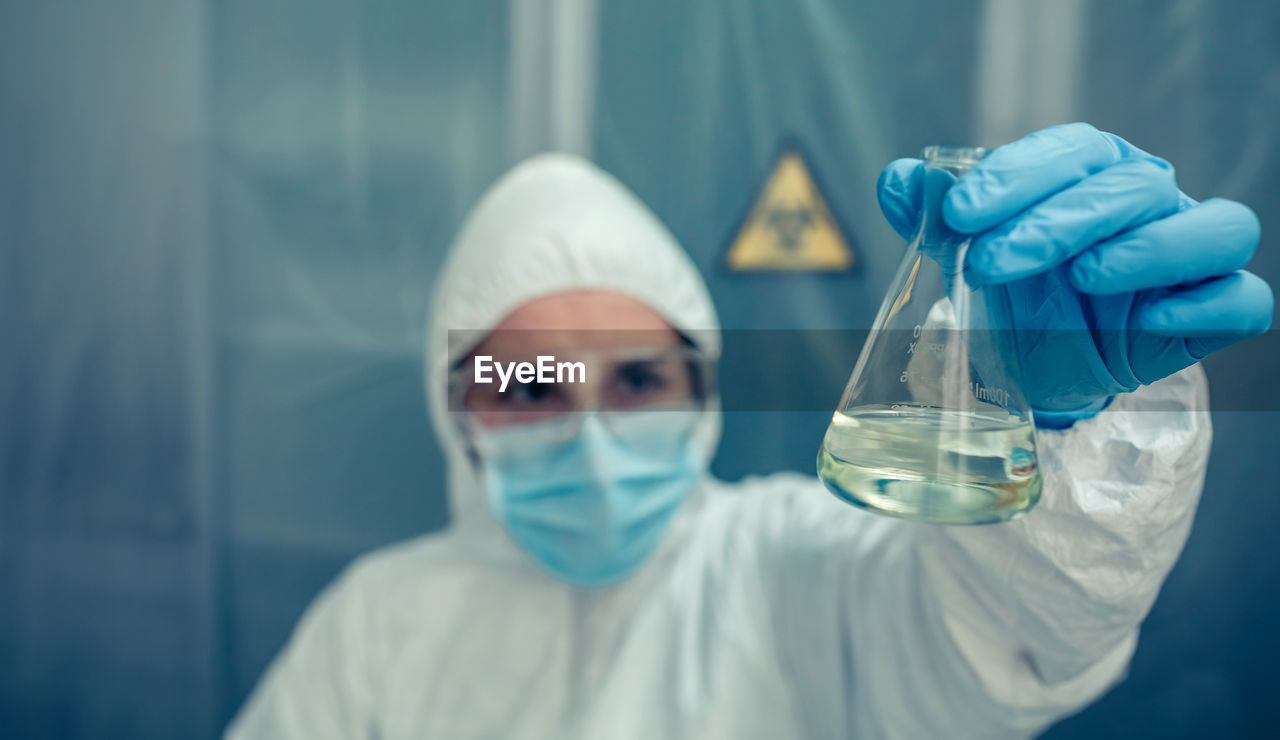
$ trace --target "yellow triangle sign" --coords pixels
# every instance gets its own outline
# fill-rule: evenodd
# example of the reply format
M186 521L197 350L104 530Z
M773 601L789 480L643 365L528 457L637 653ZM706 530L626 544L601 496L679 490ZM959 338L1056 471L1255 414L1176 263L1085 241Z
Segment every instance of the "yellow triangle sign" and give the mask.
M855 264L854 252L831 213L799 150L785 148L779 156L756 201L733 240L725 256L726 267L734 271L846 271Z

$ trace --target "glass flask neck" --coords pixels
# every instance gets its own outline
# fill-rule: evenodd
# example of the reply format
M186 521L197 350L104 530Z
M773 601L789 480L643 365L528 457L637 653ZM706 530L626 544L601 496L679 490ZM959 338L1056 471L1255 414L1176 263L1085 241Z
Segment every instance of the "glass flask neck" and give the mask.
M924 172L920 229L915 244L918 250L936 260L948 277L960 277L970 237L955 232L946 225L942 215L942 205L948 191L952 185L987 154L987 150L975 147L959 147L929 146L922 153Z
M922 151L921 157L927 167L945 169L958 179L988 154L988 150L980 147L966 147L944 146L935 145L927 147Z

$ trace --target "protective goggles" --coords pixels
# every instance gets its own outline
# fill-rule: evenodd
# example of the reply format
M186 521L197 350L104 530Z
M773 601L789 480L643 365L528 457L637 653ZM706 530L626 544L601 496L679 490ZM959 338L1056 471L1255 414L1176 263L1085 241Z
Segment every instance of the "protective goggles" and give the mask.
M690 430L714 393L714 363L695 347L684 345L669 347L636 347L580 350L516 358L488 358L471 354L449 373L449 409L467 437L513 427L536 428L542 441L552 443L575 438L586 413L595 413L612 434L621 438L640 426L636 422L641 416L649 423Z

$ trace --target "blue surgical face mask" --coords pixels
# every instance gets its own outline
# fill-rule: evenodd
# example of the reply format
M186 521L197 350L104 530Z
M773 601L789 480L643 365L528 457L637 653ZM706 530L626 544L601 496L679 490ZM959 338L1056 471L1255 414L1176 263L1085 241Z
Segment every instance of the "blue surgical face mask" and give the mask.
M632 571L653 550L682 502L698 482L703 467L686 427L671 415L693 413L656 411L610 416L608 426L596 412L582 413L578 434L561 440L544 424L515 425L477 432L475 440L490 508L515 541L556 578L575 585L598 586L618 581Z

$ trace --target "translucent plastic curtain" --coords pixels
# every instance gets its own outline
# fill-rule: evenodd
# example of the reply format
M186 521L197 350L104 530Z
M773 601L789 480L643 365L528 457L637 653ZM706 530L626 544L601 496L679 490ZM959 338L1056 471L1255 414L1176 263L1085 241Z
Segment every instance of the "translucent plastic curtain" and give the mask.
M444 523L443 475L423 409L417 351L430 282L449 239L470 202L521 152L557 141L551 117L524 118L539 99L591 101L590 118L572 122L580 145L651 204L703 266L727 328L866 328L899 257L900 243L876 212L873 183L883 164L932 143L983 143L999 122L1020 131L1070 118L1088 120L1174 162L1188 194L1234 197L1256 208L1265 227L1256 271L1280 283L1273 222L1280 221L1275 129L1280 113L1280 11L1267 0L1077 1L1070 30L1029 9L1007 24L1002 2L767 0L590 2L592 23L555 22L574 2L529 2L547 28L583 29L593 49L591 74L513 73L512 49L566 49L551 36L524 47L508 2L282 1L74 3L65 1L0 5L0 316L9 347L0 374L0 728L46 737L195 737L213 735L244 697L309 600L354 554ZM1049 737L1266 736L1277 659L1274 557L1276 414L1219 412L1204 505L1185 554L1146 625L1130 680ZM783 139L800 143L855 248L859 267L847 274L736 274L721 258ZM715 470L728 478L786 468L811 472L825 413L741 414L729 419ZM1280 358L1241 351L1208 364L1218 395L1270 381ZM834 403L850 367L816 332L798 350ZM1029 70L1018 85L1068 79L1060 98L1042 89L1010 87L988 66L998 46ZM788 381L762 365L724 376L730 391L765 393ZM1019 36L1003 46L992 29Z
M1129 680L1049 737L1271 737L1280 732L1280 720L1269 707L1279 685L1273 668L1280 659L1280 638L1272 626L1280 622L1274 567L1280 548L1271 532L1280 510L1274 491L1277 467L1273 450L1280 449L1280 420L1271 391L1280 368L1280 344L1274 331L1269 335L1207 359L1215 437L1204 494L1191 537L1145 626ZM1181 188L1194 198L1229 197L1251 205L1262 221L1262 241L1251 267L1274 287L1280 284L1280 144L1280 45L1271 29L1280 27L1280 5L1264 0L1090 3L1081 64L1080 117L1128 138L1174 163Z
M346 561L370 547L437 528L445 518L439 457L427 427L419 360L423 316L435 267L468 205L507 164L506 3L306 2L129 2L5 4L0 11L0 279L6 351L0 377L0 735L23 737L198 737L215 735L281 645L303 607Z
M0 323L6 344L0 364L0 734L10 737L200 737L212 724L213 541L211 484L211 338L206 151L208 116L204 7L199 2L7 3L0 7Z
M296 0L292 2L223 2L211 4L214 147L211 178L215 221L221 451L219 481L225 515L225 712L238 705L290 632L303 607L340 567L361 551L438 528L446 519L441 458L429 431L421 377L422 330L434 272L466 209L507 165L507 3L423 3Z

